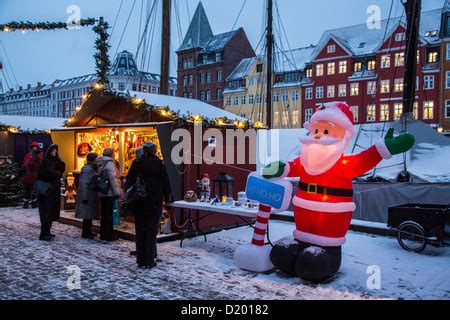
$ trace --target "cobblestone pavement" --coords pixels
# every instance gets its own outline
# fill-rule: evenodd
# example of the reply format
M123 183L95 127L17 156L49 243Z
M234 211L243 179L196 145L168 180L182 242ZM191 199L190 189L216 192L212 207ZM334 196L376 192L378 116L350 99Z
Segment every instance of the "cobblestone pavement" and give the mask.
M52 232L56 234L56 239L49 243L38 241L39 223L37 210L24 210L20 208L0 209L0 299L226 299L361 299L378 297L396 298L409 297L408 293L417 294L417 289L409 278L400 280L395 287L373 294L364 288L366 277L364 268L361 276L346 275L334 283L317 286L304 285L299 279L287 279L278 274L257 275L237 269L233 261L233 253L237 244L245 242L251 238L251 229L245 228L222 232L208 236L208 242L204 244L203 239L187 240L184 248L179 248L179 241L159 245L159 255L163 262L151 270L139 270L129 252L135 248L133 242L119 241L109 244L96 240L85 240L80 238L80 228L55 223ZM67 285L69 266L75 266L81 269L81 289L70 290ZM449 298L448 292L442 292L432 284L438 298ZM371 238L370 236L360 235L359 237ZM399 292L391 293L397 287ZM358 261L357 266L365 264Z

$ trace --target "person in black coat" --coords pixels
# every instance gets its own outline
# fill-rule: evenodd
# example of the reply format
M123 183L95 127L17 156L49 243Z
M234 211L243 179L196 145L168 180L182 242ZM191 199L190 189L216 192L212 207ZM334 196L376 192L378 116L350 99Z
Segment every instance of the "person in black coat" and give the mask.
M37 179L51 184L51 187L48 196L38 195L38 207L41 225L40 240L49 241L55 236L50 233L53 222L59 219L60 215L61 191L61 179L65 170L65 163L60 158L58 154L58 145L52 144L46 151L43 159L40 164Z
M147 194L147 198L135 200L132 204L132 213L135 218L137 262L139 268L146 268L150 269L156 266L157 249L156 244L159 225L162 213L162 205L164 200L168 203L173 203L171 188L166 168L162 160L156 156L156 145L152 143L146 143L143 148L144 152L142 157L133 162L127 177L127 190L134 185L139 177L145 182Z

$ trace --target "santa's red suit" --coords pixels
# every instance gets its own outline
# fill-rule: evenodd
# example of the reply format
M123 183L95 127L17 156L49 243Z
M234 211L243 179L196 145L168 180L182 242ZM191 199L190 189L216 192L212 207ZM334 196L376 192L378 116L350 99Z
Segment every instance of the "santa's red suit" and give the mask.
M309 174L302 163L301 157L287 164L282 177L300 177L299 187L296 195L293 200L296 229L294 233L294 238L300 241L324 247L334 247L341 246L345 241L345 236L349 228L355 205L353 201L352 179L372 170L382 159L388 159L392 157L383 140L379 140L377 144L359 154L349 155L344 155L327 171L317 175ZM316 112L304 127L308 128L317 121L323 120L335 123L346 129L348 139L354 135L353 122L353 117L347 105L338 103L333 105L327 105L327 108Z

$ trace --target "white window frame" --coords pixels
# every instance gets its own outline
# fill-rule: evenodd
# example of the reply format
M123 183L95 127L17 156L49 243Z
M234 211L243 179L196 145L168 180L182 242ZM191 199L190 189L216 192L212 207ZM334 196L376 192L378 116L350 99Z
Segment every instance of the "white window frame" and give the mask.
M446 119L450 119L450 100L445 100L445 117Z
M375 95L376 93L377 87L376 89L377 85L377 82L375 81L368 81L367 84L367 94L370 95Z
M339 74L343 74L347 73L347 61L343 60L345 61L339 61Z
M316 67L316 76L319 77L324 75L324 64L317 64Z
M400 42L405 40L405 32L398 32L400 33L396 33L395 36L395 40L396 42Z
M328 45L327 48L327 53L335 53L336 51L336 45L332 44L334 45Z
M450 71L446 71L446 87L445 87L446 89L450 89Z
M394 121L396 121L400 119L402 114L403 114L403 103L395 103L394 106L394 111L393 109L394 115Z
M390 93L390 80L381 80L380 85L380 92L381 94L385 94ZM386 85L387 83L387 87ZM385 90L386 88L386 92Z
M309 87L305 89L305 98L306 100L310 100L313 99L313 88L311 87Z
M285 102L289 102L289 94L287 90L283 91L282 97L282 101Z
M292 113L292 125L297 126L299 125L300 121L299 115L299 111L298 110L294 110Z
M323 86L319 86L317 87L316 88L316 99L323 99L324 95L324 91L322 90L324 90Z
M391 60L390 54L386 54L381 56L381 63L380 65L382 69L389 68L390 68L391 63L390 59Z
M350 96L358 96L359 94L359 83L357 82L352 82L354 83L350 83Z
M367 105L366 114L366 121L369 122L375 122L376 118L376 105L374 104L370 104L372 105Z
M434 118L434 101L424 101L423 106L423 119L426 120L433 120ZM431 118L430 115L430 111L429 113L430 107L431 104ZM425 111L428 110L428 112Z
M353 114L354 118L354 122L357 123L359 122L359 106L351 106L350 108Z
M297 90L292 90L292 100L294 101L298 101L299 99L299 91Z
M380 121L383 122L388 122L390 118L390 108L389 104L381 104L380 107Z
M447 44L446 47L446 60L450 60L450 44Z
M334 98L335 96L335 85L331 85L327 86L327 98Z
M335 62L329 62L327 65L327 75L334 75L336 70L335 69L336 65Z
M398 79L394 79L394 92L403 92L404 90L404 79L402 78L396 78Z
M226 106L231 106L232 102L231 101L231 96L227 96L226 99Z
M309 109L305 109L305 122L311 121L310 120L313 114L313 109L311 108L307 108Z
M433 90L435 86L435 79L434 75L427 75L425 76L424 77L424 84L423 89L426 90Z
M347 85L345 84L339 84L338 87L338 97L346 97L347 95ZM341 90L342 89L344 90Z

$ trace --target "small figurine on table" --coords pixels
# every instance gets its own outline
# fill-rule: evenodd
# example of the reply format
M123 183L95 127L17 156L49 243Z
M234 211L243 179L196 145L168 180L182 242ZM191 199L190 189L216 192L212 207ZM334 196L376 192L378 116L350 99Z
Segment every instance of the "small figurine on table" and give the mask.
M76 193L75 178L72 172L69 172L67 177L66 180L65 191L64 195L66 198L65 205L66 203L66 209L68 209L74 207L76 202L76 197L77 191Z
M208 174L206 173L204 173L201 182L201 189L200 198L201 202L209 202L210 198L211 185L210 184L210 178Z

